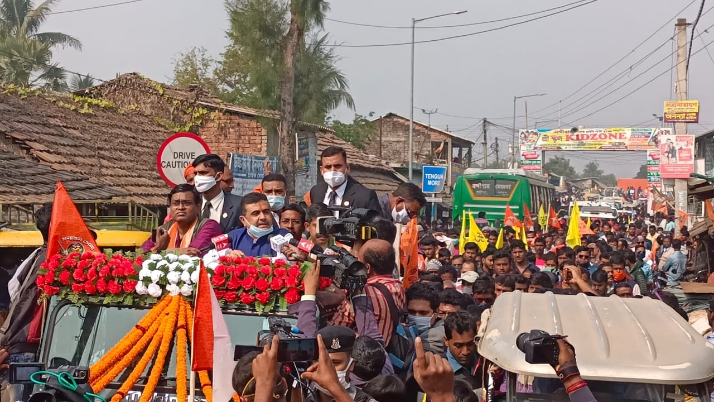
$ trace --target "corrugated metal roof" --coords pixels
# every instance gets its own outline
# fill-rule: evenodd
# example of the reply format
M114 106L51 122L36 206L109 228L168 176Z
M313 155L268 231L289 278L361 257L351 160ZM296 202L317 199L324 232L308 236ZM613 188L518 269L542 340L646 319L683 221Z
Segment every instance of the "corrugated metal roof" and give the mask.
M706 381L714 377L714 347L673 310L661 301L648 298L593 297L584 295L525 294L517 291L501 294L495 302L482 339L479 344L479 353L499 366L513 373L554 378L554 370L548 365L532 365L525 362L525 355L516 347L516 338L520 333L538 329L554 334L567 335L570 343L575 347L578 367L584 379L591 380L661 384L694 384Z

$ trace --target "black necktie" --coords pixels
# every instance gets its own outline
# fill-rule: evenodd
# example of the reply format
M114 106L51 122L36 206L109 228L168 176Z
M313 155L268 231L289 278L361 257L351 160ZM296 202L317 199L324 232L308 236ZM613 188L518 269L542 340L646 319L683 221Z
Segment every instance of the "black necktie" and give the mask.
M210 201L207 201L205 205L204 206L201 216L202 219L210 219L211 211L211 206L212 208Z
M329 196L328 205L329 206L336 206L337 204L337 195L335 191L332 191Z

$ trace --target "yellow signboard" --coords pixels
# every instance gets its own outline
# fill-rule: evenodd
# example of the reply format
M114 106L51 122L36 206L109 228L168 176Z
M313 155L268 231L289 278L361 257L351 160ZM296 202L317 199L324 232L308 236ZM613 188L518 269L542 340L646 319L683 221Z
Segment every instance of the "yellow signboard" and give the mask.
M664 122L681 123L698 123L699 117L699 101L693 100L688 100L684 101L664 101Z

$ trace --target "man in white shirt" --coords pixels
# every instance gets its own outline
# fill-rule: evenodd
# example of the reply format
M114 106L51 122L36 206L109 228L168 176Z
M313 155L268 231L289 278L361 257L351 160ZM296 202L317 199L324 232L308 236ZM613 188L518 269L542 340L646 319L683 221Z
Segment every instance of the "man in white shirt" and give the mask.
M231 194L223 190L219 183L223 178L226 165L222 159L217 155L213 154L206 154L200 156L194 160L193 164L195 171L194 185L197 191L202 194L203 200L201 207L200 218L213 219L221 225L222 233L228 233L233 230L238 228L242 228L243 224L239 220L242 197Z

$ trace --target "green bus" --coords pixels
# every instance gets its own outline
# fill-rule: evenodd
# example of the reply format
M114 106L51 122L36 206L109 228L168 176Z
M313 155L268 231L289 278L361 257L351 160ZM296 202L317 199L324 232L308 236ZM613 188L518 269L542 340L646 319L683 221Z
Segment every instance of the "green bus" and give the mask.
M472 168L466 170L463 176L457 179L453 194L453 218L461 217L464 210L475 214L482 211L486 213L486 219L493 224L497 218L502 223L506 206L510 207L519 220L523 220L523 204L527 205L535 222L537 222L537 215L541 204L547 213L549 205L555 194L555 187L547 182L547 179L543 176L527 172L521 169L476 169Z

